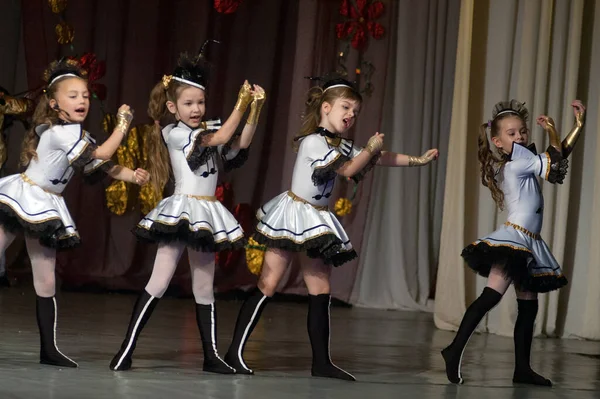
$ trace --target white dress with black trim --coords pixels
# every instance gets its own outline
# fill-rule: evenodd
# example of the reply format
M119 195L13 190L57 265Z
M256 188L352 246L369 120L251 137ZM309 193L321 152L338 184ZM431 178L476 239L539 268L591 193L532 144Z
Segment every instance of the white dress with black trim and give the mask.
M173 195L164 199L137 224L133 233L142 240L150 242L168 242L179 241L184 243L190 248L207 252L218 252L223 250L240 248L246 245L242 228L234 217L217 199L215 195L218 179L218 155L223 161L225 170L242 166L247 158L247 150L233 150L227 145L216 147L202 147L201 142L204 135L216 132L221 126L221 121L206 121L200 129L192 129L182 122L166 126L161 133L168 149L175 181L175 190Z
M59 249L74 247L80 243L80 237L61 194L75 172L74 168L82 168L85 176L93 180L113 166L112 162L92 159L91 155L96 148L96 142L91 135L83 130L80 124L39 125L36 130L40 138L36 151L37 159L32 159L25 173L12 175L0 179L0 223L3 228L13 233L23 231L27 236L38 238L41 244L48 247Z
M339 221L328 208L335 181L337 169L360 153L362 149L354 145L352 140L342 138L320 127L316 133L305 136L301 138L293 173L291 190L279 195L261 207L257 213L258 223L254 237L257 242L266 246L297 252L306 252L309 257L322 259L326 264L338 266L351 260L357 256L347 235ZM378 156L374 156L367 166L352 178L357 182L377 163Z
M566 285L567 281L558 263L540 235L543 218L544 202L538 176L552 183L562 183L567 170L567 162L558 151L551 147L545 153L537 155L534 144L528 147L514 143L510 159L499 172L498 176L504 196L504 201L508 214L505 224L489 235L479 239L465 248L461 255L472 269L484 277L488 276L492 265L500 266L504 274L512 279L516 287L522 290L532 292L548 292Z

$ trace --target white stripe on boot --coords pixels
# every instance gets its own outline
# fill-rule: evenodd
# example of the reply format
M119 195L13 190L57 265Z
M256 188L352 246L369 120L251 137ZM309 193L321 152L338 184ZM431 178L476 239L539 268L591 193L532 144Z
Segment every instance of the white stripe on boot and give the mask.
M249 323L246 327L243 334L241 342L238 349L238 359L243 367L248 371L253 372L245 363L242 357L242 351L245 346L246 341L249 330L254 321L259 310L262 304L268 297L263 294L263 296L260 300L255 308Z
M130 335L128 344L123 354L114 368L116 370L118 369L126 357L132 346L135 340L135 339L139 325L150 304L156 297L150 295L150 299L148 301L144 306L142 311L138 317L131 335Z

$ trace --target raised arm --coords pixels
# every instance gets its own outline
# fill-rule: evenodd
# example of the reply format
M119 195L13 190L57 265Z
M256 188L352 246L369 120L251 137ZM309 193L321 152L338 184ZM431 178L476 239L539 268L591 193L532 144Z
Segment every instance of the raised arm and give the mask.
M580 135L583 129L585 121L585 108L580 100L575 100L571 105L573 108L575 119L575 124L572 129L562 142L562 154L563 158L567 158L571 154Z
M128 105L121 105L117 114L117 124L113 132L105 142L94 150L92 154L92 158L103 160L107 160L111 159L121 143L126 138L129 127L133 117L133 115Z
M250 106L251 109L246 123L239 137L235 139L231 146L232 150L244 149L249 147L251 143L256 130L260 113L263 105L266 100L266 94L263 88L257 85L254 85L254 91L252 92L253 100Z
M246 79L238 94L238 100L231 114L222 126L217 132L204 136L202 142L202 146L207 147L213 147L226 144L230 141L234 134L242 119L242 117L248 106L253 101L252 88Z

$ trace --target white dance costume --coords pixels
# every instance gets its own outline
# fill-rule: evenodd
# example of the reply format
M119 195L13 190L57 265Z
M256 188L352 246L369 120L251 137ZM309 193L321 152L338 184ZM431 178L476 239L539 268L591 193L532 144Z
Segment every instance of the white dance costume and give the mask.
M221 156L226 170L242 166L247 158L247 150L232 150L228 145L216 147L205 147L201 145L202 137L215 132L222 126L218 120L203 123L201 128L193 129L182 122L166 126L161 133L168 148L175 181L175 191L173 195L164 199L139 222L134 232L140 239L152 242L166 242L181 241L193 249L208 252L218 252L223 250L240 248L246 245L242 228L234 217L215 197L218 177L217 155Z
M567 281L558 263L540 235L543 218L544 202L538 176L552 183L564 178L567 170L556 167L562 158L560 154L551 147L545 153L537 155L534 144L528 147L513 142L513 149L508 162L499 170L498 175L508 213L507 221L503 226L489 235L474 242L462 251L462 256L470 267L484 277L488 276L492 265L501 266L503 271L520 289L532 292L548 292L566 285Z
M90 156L97 147L95 139L78 124L60 124L52 126L40 125L35 129L40 138L36 151L38 158L32 158L25 173L11 175L0 179L0 223L7 230L13 233L23 231L27 236L39 238L41 244L48 247L59 249L74 247L80 243L80 237L61 194L74 174L77 167L83 168L84 174L93 181L95 176L103 176L105 172L113 166L113 162L94 159Z
M317 132L300 138L300 144L293 173L291 190L278 195L259 209L257 213L258 223L254 237L256 241L268 247L273 247L296 252L306 252L309 257L322 259L326 264L338 266L353 259L357 256L347 235L342 226L335 216L328 208L335 181L337 169L360 153L362 149L354 146L352 140L344 139L322 128L318 128ZM367 166L352 178L359 182L375 164L378 158L376 155Z

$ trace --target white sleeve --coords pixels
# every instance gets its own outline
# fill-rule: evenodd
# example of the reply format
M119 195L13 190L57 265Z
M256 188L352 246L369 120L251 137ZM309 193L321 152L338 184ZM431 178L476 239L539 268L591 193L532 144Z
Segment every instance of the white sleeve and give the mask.
M550 146L544 153L525 158L520 158L508 163L506 167L518 176L524 176L530 174L536 174L548 182L562 184L568 168L568 160L562 158L562 154L553 147Z
M329 145L326 139L317 134L312 134L302 139L300 145L299 156L304 156L309 163L312 173L312 182L319 186L324 184L335 177L339 168L351 158L349 152L343 153L339 150L345 150L342 146L337 147Z
M91 143L85 139L85 135L81 125L79 124L72 124L68 125L59 125L51 127L51 142L53 147L64 152L68 160L70 165L83 167L91 158L92 153L96 149L96 145Z
M190 131L186 131L182 129L173 129L169 138L169 146L176 150L180 149L182 150L190 168L195 171L211 157L216 153L217 149L212 147L208 147L202 146L202 137L208 134L216 132L221 128L221 124L220 120L204 122L201 128Z

